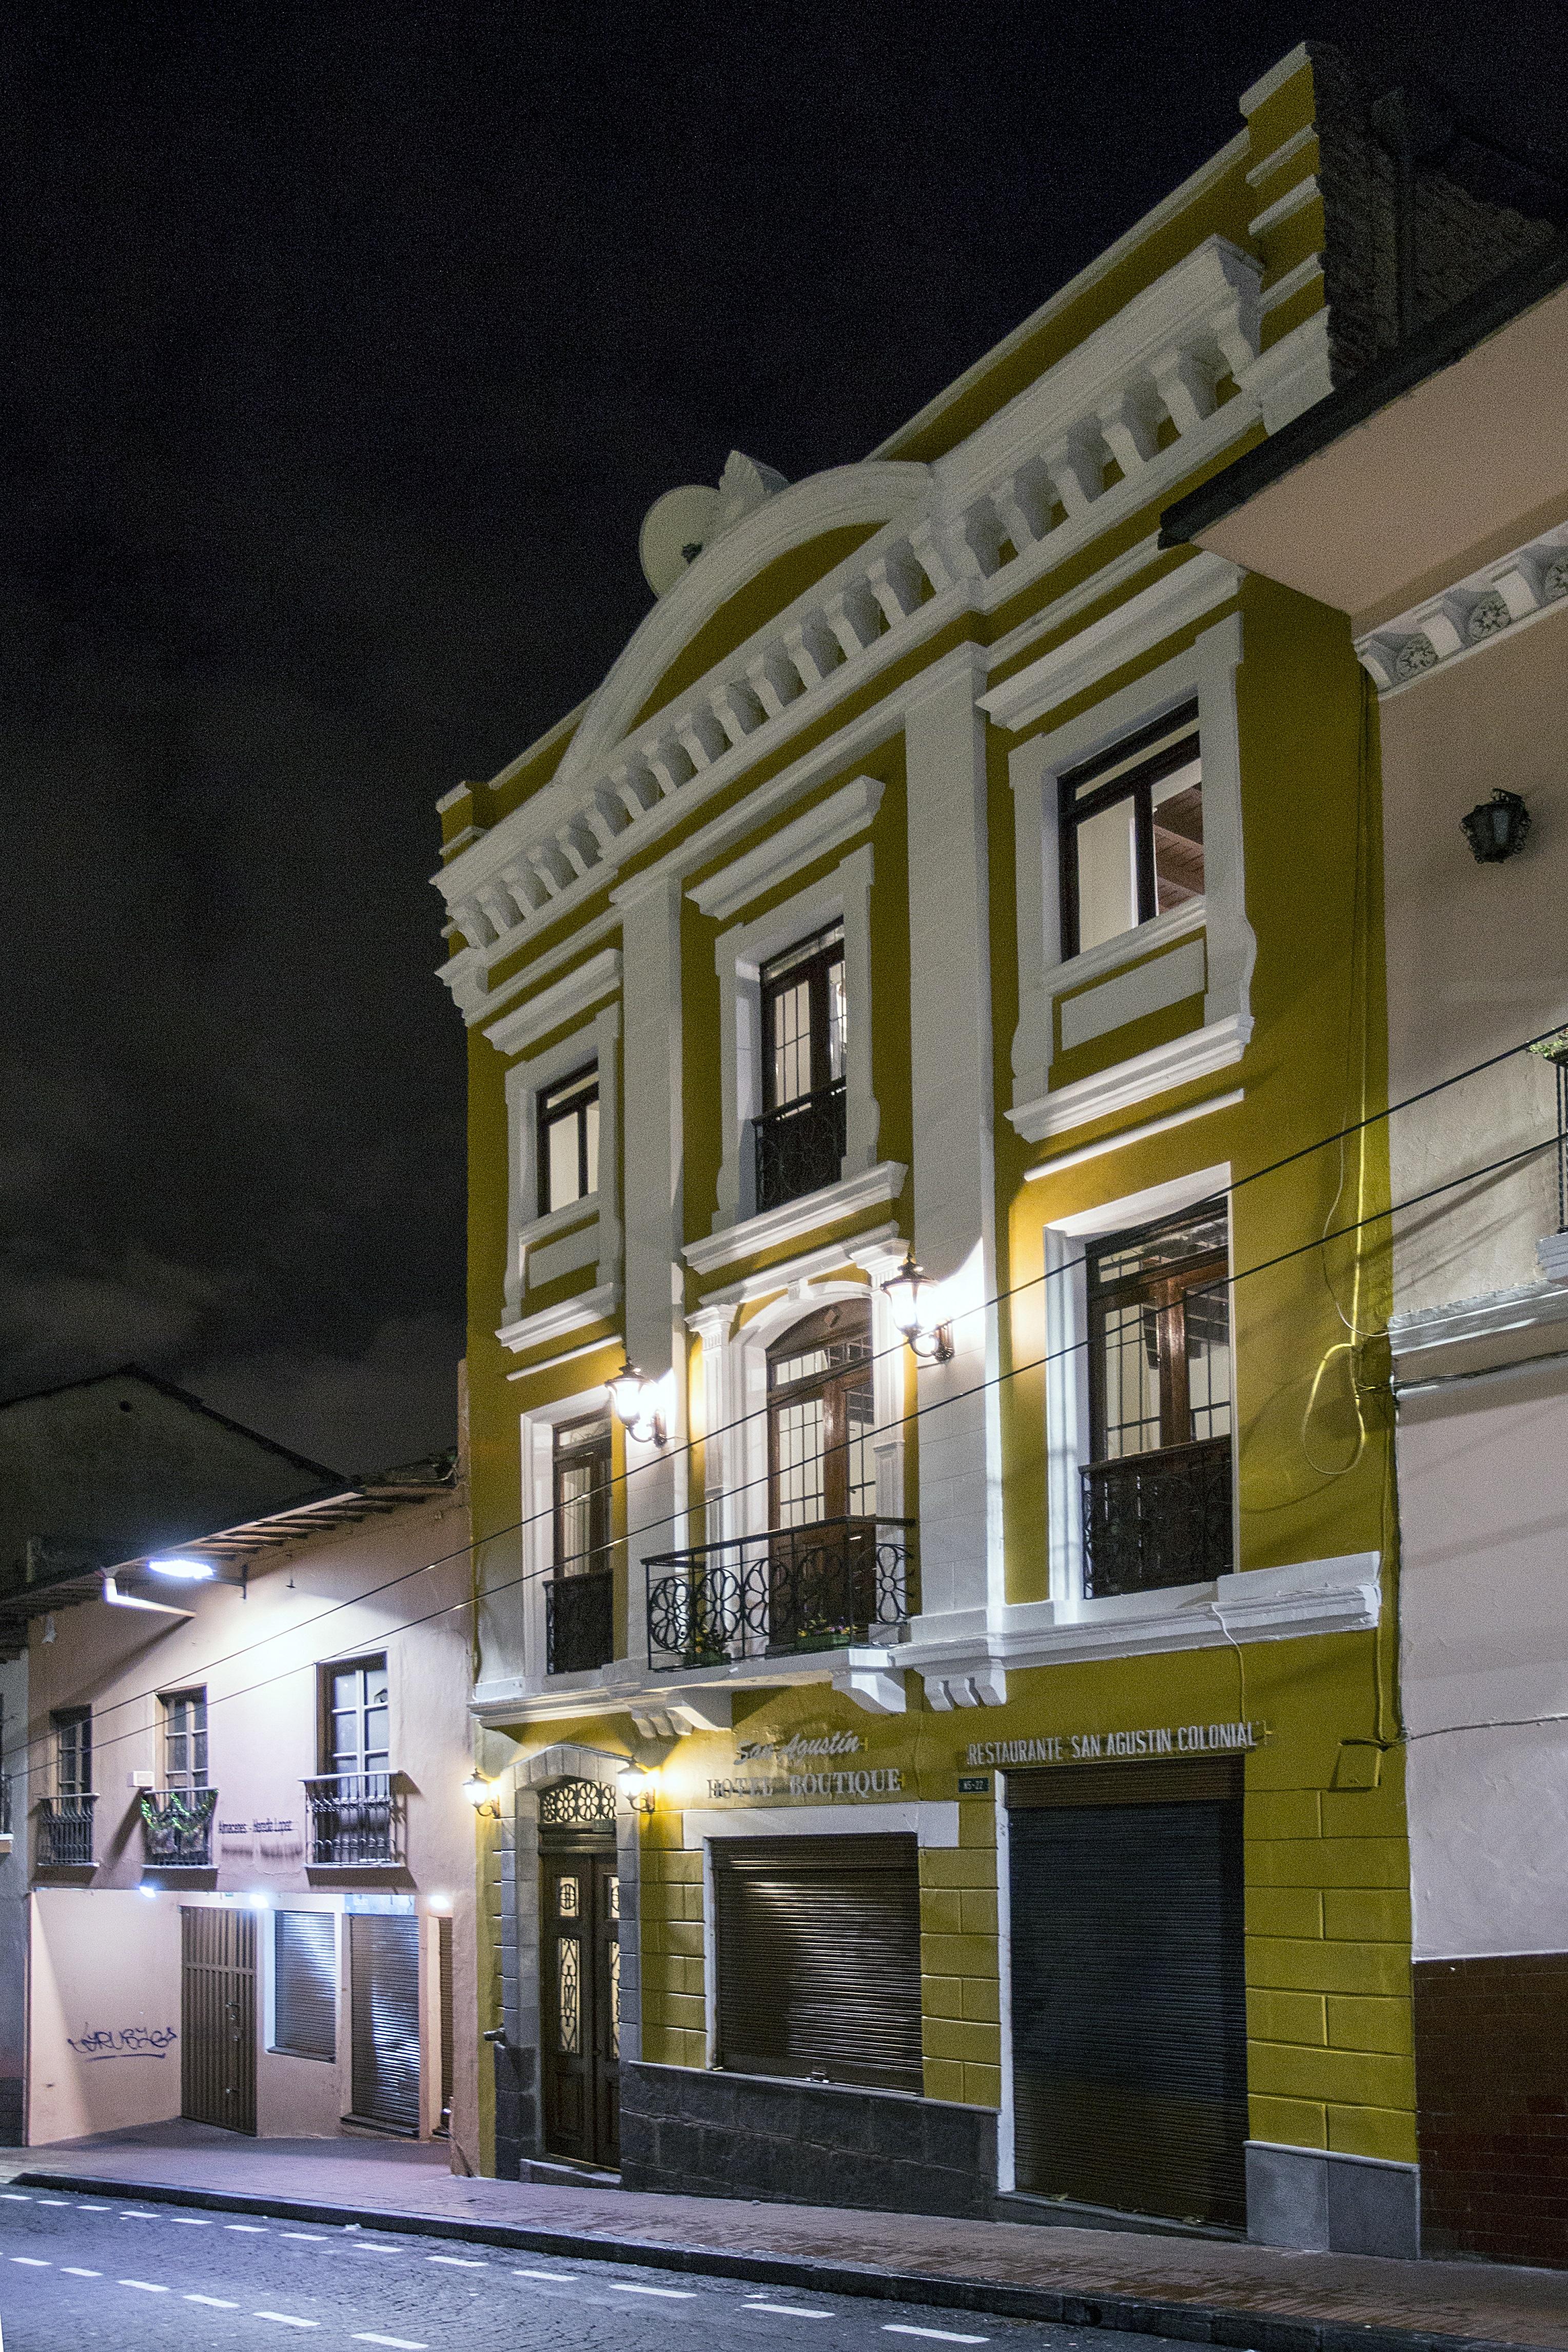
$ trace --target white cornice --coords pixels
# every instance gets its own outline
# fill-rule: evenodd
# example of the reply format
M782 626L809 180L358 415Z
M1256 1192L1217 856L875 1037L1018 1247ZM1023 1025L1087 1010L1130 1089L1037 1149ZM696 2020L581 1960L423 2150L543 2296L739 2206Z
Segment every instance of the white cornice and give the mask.
M553 1029L563 1027L605 997L617 992L621 983L621 956L620 950L608 947L493 1023L484 1033L499 1052L508 1055L519 1055Z
M569 1337L597 1323L611 1319L619 1309L621 1293L619 1282L608 1282L586 1290L497 1329L495 1336L501 1345L515 1354L526 1353Z
M1515 635L1520 628L1555 611L1568 611L1568 524L1565 520L1458 581L1449 587L1356 640L1356 652L1384 699L1420 682L1422 678Z
M885 788L881 782L863 775L793 822L772 833L765 841L717 873L689 887L688 894L702 914L723 921L810 862L850 840L869 824L879 810Z
M1016 731L1146 652L1237 594L1242 574L1235 564L1205 551L1190 562L1179 564L1110 612L980 698L980 705L1000 727Z
M691 1328L716 1316L731 1317L738 1306L753 1303L786 1290L796 1289L827 1276L856 1267L875 1276L885 1265L890 1272L906 1245L897 1223L889 1222L844 1241L836 1241L748 1274L732 1283L705 1294L700 1307L686 1318Z
M1251 1016L1236 1013L1006 1111L1009 1121L1026 1140L1036 1144L1163 1094L1240 1060L1252 1032Z
M1568 1286L1556 1280L1548 1280L1391 1317L1387 1334L1396 1370L1417 1357L1424 1357L1468 1342L1557 1326L1568 1320Z
M1307 43L1299 44L1243 92L1238 101L1240 113L1248 121L1259 111L1268 100L1282 89L1311 62Z
M892 1202L900 1196L909 1172L903 1163L881 1162L868 1170L685 1245L683 1255L693 1271L701 1277L749 1257L823 1231L875 1207Z

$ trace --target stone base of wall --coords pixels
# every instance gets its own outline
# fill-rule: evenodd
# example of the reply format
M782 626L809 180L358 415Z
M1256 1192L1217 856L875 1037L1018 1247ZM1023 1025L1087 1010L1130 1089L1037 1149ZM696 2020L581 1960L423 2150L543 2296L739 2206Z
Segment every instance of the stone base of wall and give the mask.
M1419 2167L1413 2165L1249 2140L1246 2146L1247 2234L1250 2242L1307 2250L1414 2258L1421 2252Z
M1429 2256L1462 2254L1535 2264L1568 2265L1568 1954L1529 1954L1417 1963L1414 1970L1415 2070L1423 2176L1423 2252Z
M623 2067L621 2080L621 2179L626 2189L987 2219L993 2212L996 2180L996 2116L994 2111L894 2094L642 2063Z

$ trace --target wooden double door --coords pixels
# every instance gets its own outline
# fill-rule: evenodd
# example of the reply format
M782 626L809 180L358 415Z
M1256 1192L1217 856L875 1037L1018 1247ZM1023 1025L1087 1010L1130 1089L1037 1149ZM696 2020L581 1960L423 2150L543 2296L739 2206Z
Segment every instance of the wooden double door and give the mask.
M619 1889L613 1838L577 1838L541 1847L541 1993L544 2147L548 2153L610 2168L618 2167L618 2080L620 2029L620 1940Z

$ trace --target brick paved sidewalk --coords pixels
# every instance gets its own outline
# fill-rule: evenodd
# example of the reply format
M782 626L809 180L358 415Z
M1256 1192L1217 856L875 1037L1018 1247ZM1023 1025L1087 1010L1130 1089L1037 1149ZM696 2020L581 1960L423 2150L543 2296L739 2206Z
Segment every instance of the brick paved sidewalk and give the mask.
M529 2233L530 2243L584 2256L595 2252L670 2265L798 2280L826 2291L899 2293L918 2280L921 2300L1088 2325L1108 2325L1273 2352L1406 2352L1457 2345L1568 2347L1568 2272L1311 2253L1145 2234L646 2194L589 2186L501 2182L453 2175L441 2147L353 2138L258 2142L182 2124L22 2150L0 2151L0 2173L89 2179L145 2195L177 2190L268 2206L307 2203L320 2215L395 2225L398 2218L451 2234Z

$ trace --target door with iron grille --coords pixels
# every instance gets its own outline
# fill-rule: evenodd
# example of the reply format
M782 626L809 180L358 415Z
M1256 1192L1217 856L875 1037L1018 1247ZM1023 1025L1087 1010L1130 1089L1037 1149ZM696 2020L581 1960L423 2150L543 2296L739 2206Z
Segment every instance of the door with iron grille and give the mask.
M348 1921L350 1944L352 2101L353 2116L403 2133L418 2134L420 2116L419 1924L416 1914L352 1915Z
M620 1906L613 1833L541 1828L541 1991L544 2145L550 2153L613 2168L618 2165L618 2082L620 2027Z
M251 2135L256 2132L256 1916L253 1912L226 1906L182 1906L182 2117Z
M1245 2226L1244 2146L1247 2129L1243 1921L1242 1763L1231 1758L1081 1765L1007 1775L1016 2179L1020 2190L1101 2208L1239 2229Z

